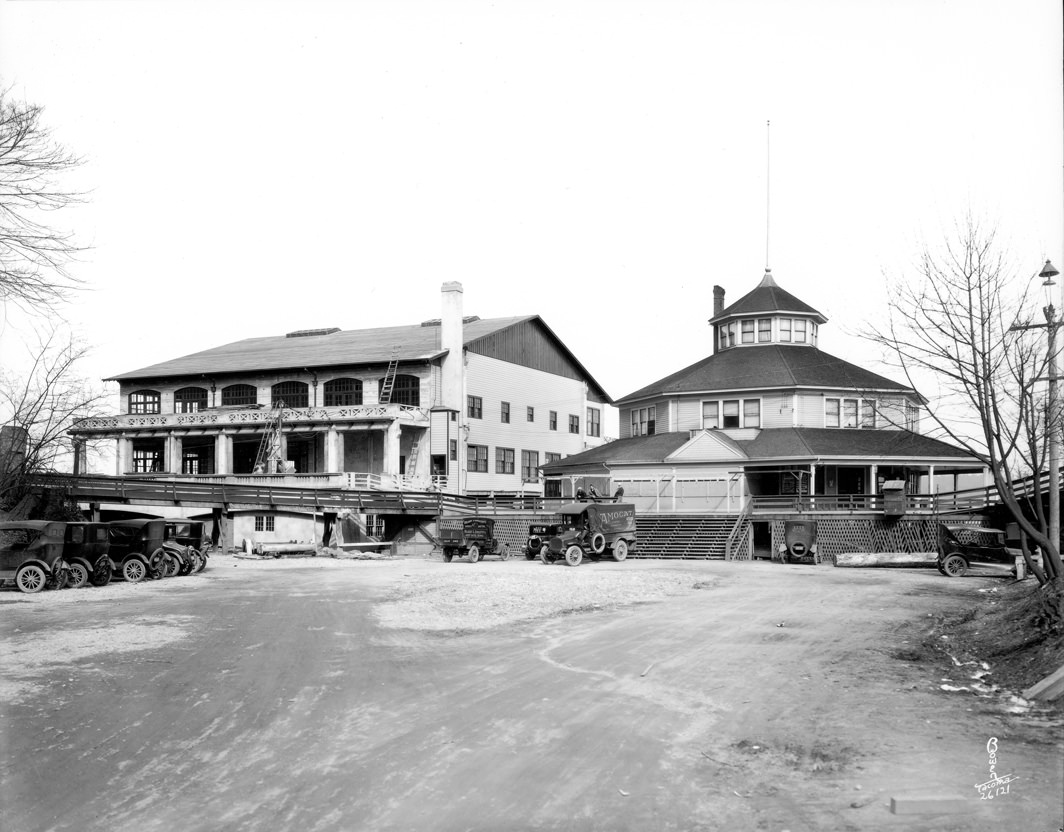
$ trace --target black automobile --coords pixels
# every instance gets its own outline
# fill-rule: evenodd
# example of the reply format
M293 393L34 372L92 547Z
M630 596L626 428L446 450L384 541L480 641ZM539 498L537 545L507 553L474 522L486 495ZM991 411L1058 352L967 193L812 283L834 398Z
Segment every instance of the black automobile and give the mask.
M0 585L12 583L23 593L35 593L47 588L56 588L65 585L68 575L67 565L63 559L65 523L46 521L9 521L0 523Z
M1022 557L1021 550L1006 546L1006 532L997 529L973 526L940 524L937 566L941 573L949 577L964 576L972 566L997 565L1005 565L1011 567L1014 572L1018 556Z
M454 556L468 556L470 563L475 563L488 554L498 555L502 560L507 560L509 556L508 544L494 537L494 518L464 518L459 526L444 526L440 531L440 542L443 549L443 557L446 562L450 562Z
M80 588L91 582L95 586L104 586L110 581L114 570L114 564L108 555L110 544L107 524L96 522L67 522L65 530L63 558L68 565L70 575L66 586L72 588Z
M557 535L561 526L557 524L545 524L539 523L530 525L525 550L525 556L527 560L532 560L540 556L543 549L548 546L549 540Z

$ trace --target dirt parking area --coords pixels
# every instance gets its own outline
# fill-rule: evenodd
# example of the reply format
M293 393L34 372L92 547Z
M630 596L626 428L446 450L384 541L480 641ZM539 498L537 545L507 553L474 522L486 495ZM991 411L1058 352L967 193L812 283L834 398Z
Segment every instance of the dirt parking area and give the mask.
M0 593L2 683L0 799L5 832L45 830L790 830L1056 830L1061 825L1064 758L1059 713L1021 701L995 677L995 667L952 647L943 620L972 606L997 604L1000 578L944 579L933 570L852 570L760 563L626 561L570 567L521 560L441 563L436 561L246 560L223 555L198 576L28 596ZM983 801L975 786L987 780L989 740L994 739L998 774L1014 774L1008 793ZM962 798L914 815L891 814L891 797Z

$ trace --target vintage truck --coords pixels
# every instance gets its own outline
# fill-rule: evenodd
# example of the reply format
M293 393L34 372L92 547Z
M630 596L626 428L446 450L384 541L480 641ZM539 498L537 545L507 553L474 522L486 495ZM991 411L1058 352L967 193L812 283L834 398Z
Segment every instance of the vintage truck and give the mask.
M784 525L784 541L779 548L779 561L786 563L806 563L811 564L820 562L816 544L817 526L816 521L804 520L787 520Z
M494 538L494 519L477 517L463 519L460 526L445 526L441 528L439 537L445 562L450 562L454 556L468 556L470 563L475 563L488 554L498 555L502 560L507 560L509 556L508 544Z
M624 561L636 543L636 516L633 504L608 502L582 502L562 506L558 511L562 518L555 533L540 550L540 557L543 563L550 564L562 557L569 566L578 566L585 556L596 559L607 553L614 561Z

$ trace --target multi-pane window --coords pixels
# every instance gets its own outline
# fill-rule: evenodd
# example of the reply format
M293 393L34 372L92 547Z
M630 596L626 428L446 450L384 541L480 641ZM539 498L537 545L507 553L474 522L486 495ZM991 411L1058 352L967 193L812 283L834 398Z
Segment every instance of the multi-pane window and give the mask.
M449 439L449 457L451 461L457 461L457 446L458 444L456 439Z
M275 529L275 517L272 515L255 515L255 532L273 532Z
M779 326L779 340L782 342L791 342L791 319L781 318L778 320Z
M363 385L361 380L346 377L331 380L324 383L323 388L323 405L327 407L334 406L357 406L363 404Z
M740 428L740 404L739 400L726 400L722 402L722 425L725 429L730 428Z
M569 433L574 434L579 434L580 430L579 421L579 416L570 413L569 418Z
M816 346L817 342L818 334L818 325L814 322L809 322L809 343Z
M486 473L488 469L488 447L477 445L467 445L467 470L471 472L479 472Z
M503 401L501 404L501 423L510 423L510 403Z
M496 447L496 456L495 473L500 474L513 474L515 470L515 454L514 449L508 448Z
M539 452L522 450L522 479L525 481L538 481L539 477Z
M851 398L825 398L825 427L859 428L876 428L876 400L870 400Z
M134 445L132 451L133 473L146 473L161 472L165 470L163 459L163 452L161 447L154 443L143 446Z
M182 456L182 473L188 475L195 475L208 473L204 459L197 452L184 452Z
M794 319L793 324L793 339L795 343L804 343L806 340L806 336L807 322L803 319Z
M586 427L588 436L601 437L601 412L598 408L587 407L587 423Z
M467 416L470 418L483 419L483 402L482 397L469 395L467 398Z
M420 407L420 379L416 376L400 374L394 377L389 403L416 407ZM383 392L384 380L383 378L378 381L378 397Z
M309 406L309 388L305 382L293 381L287 381L271 385L271 407L276 408L282 406L288 408L305 408Z
M735 346L737 333L736 330L737 324L733 321L727 325L727 343L729 347Z
M656 406L652 406L644 408L634 408L631 412L631 436L651 435L655 434Z
M743 320L741 323L741 342L744 344L749 344L754 343L755 333L755 321L751 320Z
M562 454L555 452L545 452L545 464L548 464L552 462L559 461L562 459Z
M702 407L702 425L703 429L717 429L720 427L719 416L719 403L715 401L703 402Z
M526 422L535 422L534 415L534 407L528 405L526 412Z
M148 390L142 390L129 393L129 414L158 414L161 410L161 395L158 391Z
M907 430L915 432L919 432L920 411L919 407L915 405L907 403L905 409L905 425Z
M756 428L760 427L760 399L749 399L743 401L743 428Z
M248 384L234 384L222 388L222 406L244 406L257 404L257 388Z
M177 413L192 413L200 411L208 406L208 392L205 388L199 387L186 387L176 391L174 395L174 411Z
M549 429L553 431L557 431L558 417L557 411L549 411Z
M771 318L758 319L758 342L771 342L772 322Z

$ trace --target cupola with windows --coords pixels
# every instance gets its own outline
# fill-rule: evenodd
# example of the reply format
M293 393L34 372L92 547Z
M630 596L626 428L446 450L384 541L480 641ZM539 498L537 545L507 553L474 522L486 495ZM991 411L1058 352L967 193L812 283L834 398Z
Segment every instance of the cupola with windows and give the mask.
M817 346L819 325L827 322L826 316L776 285L770 269L766 268L763 279L756 288L728 307L724 308L724 290L719 286L714 286L714 316L709 321L714 333L714 352L737 347L761 346L770 344L781 345Z

